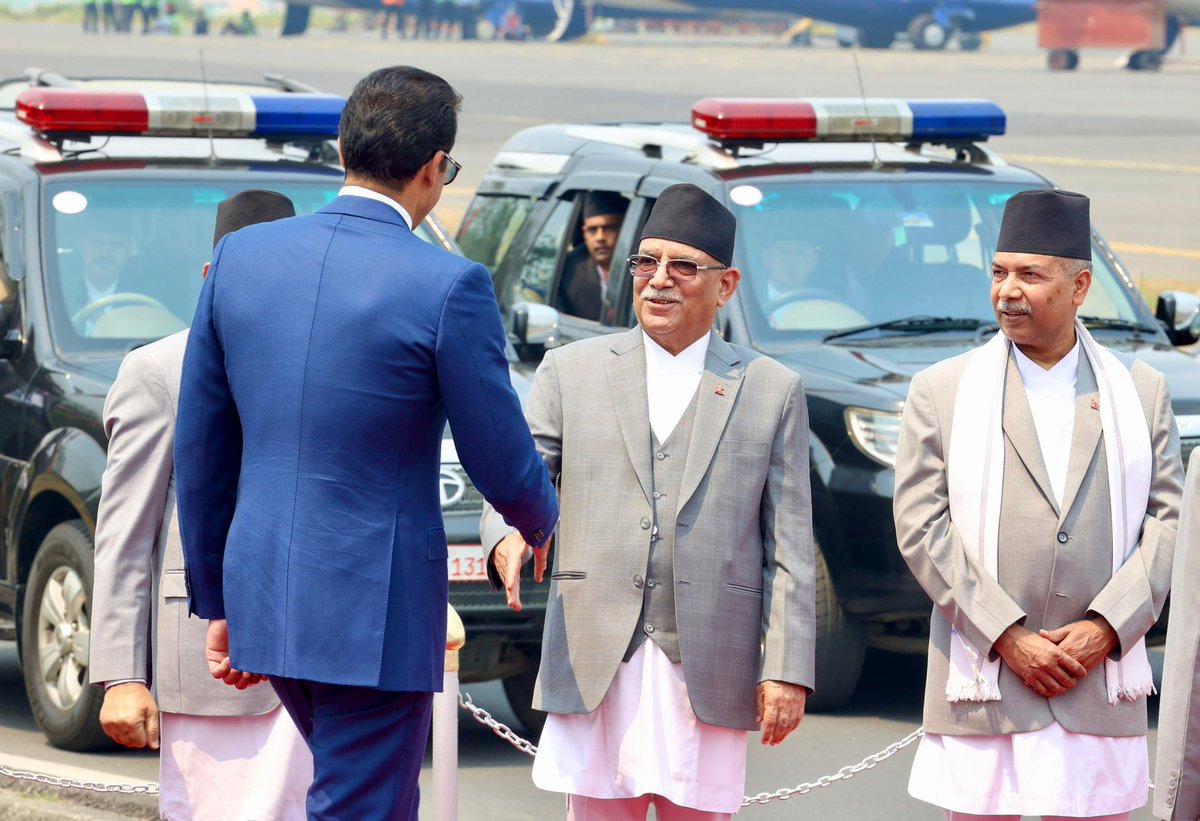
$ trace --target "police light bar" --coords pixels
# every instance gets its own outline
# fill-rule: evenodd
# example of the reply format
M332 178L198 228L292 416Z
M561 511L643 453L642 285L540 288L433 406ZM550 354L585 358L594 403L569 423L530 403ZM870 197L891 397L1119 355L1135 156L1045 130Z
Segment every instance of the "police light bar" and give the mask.
M44 136L81 139L99 135L253 137L285 141L336 138L344 99L334 95L297 93L256 95L215 91L208 94L185 92L134 92L57 88L29 88L19 94L16 101L16 117Z
M1004 135L1007 117L999 106L987 100L920 100L833 98L794 99L790 98L706 98L693 105L691 125L710 138L722 143L845 142L867 141L940 143L985 141L988 137Z

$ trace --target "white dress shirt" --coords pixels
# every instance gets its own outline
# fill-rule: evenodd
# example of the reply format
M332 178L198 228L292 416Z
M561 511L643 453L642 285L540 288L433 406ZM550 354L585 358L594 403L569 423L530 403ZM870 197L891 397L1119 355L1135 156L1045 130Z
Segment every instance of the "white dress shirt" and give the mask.
M747 732L704 724L697 719L689 702L682 664L674 664L654 641L643 641L629 662L621 664L605 697L593 713L580 715L549 714L532 771L534 783L541 789L601 799L626 799L658 794L678 806L719 814L736 813L744 796L747 749ZM661 443L667 439L696 394L704 368L709 339L708 333L674 357L643 333L646 360L647 394L651 427Z
M372 199L387 205L399 213L411 231L413 227L412 218L405 208L396 201L385 195L364 187L352 185L345 185L338 191L338 196L354 196Z
M975 815L1042 815L1090 818L1124 814L1147 803L1149 764L1146 737L1110 737L1071 733L1055 721L1044 728L1029 732L995 736L926 735L919 745L909 782L910 795L948 810ZM1064 358L1047 370L1012 346L1052 489L1060 506L1064 495L1072 442L1080 348L1078 343Z

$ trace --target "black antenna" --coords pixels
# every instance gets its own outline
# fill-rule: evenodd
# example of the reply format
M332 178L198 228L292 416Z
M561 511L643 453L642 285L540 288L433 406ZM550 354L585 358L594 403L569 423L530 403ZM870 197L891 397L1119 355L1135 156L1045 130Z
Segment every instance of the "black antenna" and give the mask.
M210 146L210 150L209 163L215 165L218 159L215 149L215 141L213 133L213 112L211 112L207 86L208 84L203 48L199 48L199 53L203 94L205 109L205 117L208 128L208 135Z
M879 157L872 121L859 62L859 47L856 39L853 51L853 58L863 106L863 116L867 119L869 126L869 134L873 157L873 169L879 169L883 165Z

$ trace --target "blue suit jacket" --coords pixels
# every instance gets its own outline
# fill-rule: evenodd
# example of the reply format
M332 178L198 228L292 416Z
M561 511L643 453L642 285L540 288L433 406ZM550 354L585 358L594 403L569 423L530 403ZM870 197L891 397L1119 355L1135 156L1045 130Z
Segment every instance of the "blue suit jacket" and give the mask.
M343 195L313 215L252 226L227 236L216 249L189 337L182 379L175 447L179 517L193 614L229 620L232 665L246 671L312 681L406 691L440 690L443 672L447 591L447 552L438 485L441 436L448 417L463 466L483 495L534 545L546 541L558 519L556 497L510 384L504 334L490 279L484 267L431 246L413 235L395 210L378 201Z

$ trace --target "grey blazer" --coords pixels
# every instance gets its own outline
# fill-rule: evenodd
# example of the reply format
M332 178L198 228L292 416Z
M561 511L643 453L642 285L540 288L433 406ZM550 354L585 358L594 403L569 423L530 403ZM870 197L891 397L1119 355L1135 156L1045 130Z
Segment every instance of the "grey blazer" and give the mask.
M774 361L712 335L699 388L693 435L688 448L674 535L674 587L682 663L692 708L707 725L754 729L756 686L761 680L781 680L812 688L815 644L815 594L806 405L799 377ZM651 441L642 332L638 330L586 340L550 352L536 372L526 415L540 452L559 491L561 516L554 544L552 579L534 707L554 713L577 714L594 711L608 690L637 625L644 595L633 579L646 572L650 544L644 522L650 517ZM482 537L488 549L513 530L489 507L482 519Z
M189 618L182 551L175 509L173 450L176 408L187 330L132 351L125 358L104 405L105 430L110 442L97 523L89 677L93 683L139 678L152 683L160 711L203 716L261 715L273 710L279 703L270 687L260 685L241 692L211 677L204 656L207 621Z
M895 518L899 547L908 565L935 605L932 617L924 717L927 732L952 735L997 735L1036 730L1056 721L1071 732L1110 736L1133 736L1147 733L1146 700L1109 705L1102 666L1094 670L1073 689L1050 700L1039 696L1002 663L999 682L1002 700L982 703L950 703L945 698L952 623L978 648L990 648L1005 629L1018 621L1030 630L1053 629L1095 614L1105 617L1120 636L1116 654L1145 634L1158 618L1169 588L1183 473L1178 438L1164 377L1139 361L1130 370L1148 421L1154 458L1149 500L1138 548L1116 575L1111 573L1111 529L1106 460L1099 412L1091 404L1098 396L1094 374L1084 357L1080 356L1073 437L1062 509L1056 504L1015 360L1009 359L1003 417L1005 459L1000 521L998 578L994 579L966 552L950 518L946 466L956 391L968 354L935 365L914 377L902 421L896 469Z
M1200 818L1200 666L1197 662L1200 658L1200 451L1194 451L1190 457L1174 565L1172 602L1167 642L1159 716L1154 809L1155 815L1169 821L1195 821Z

